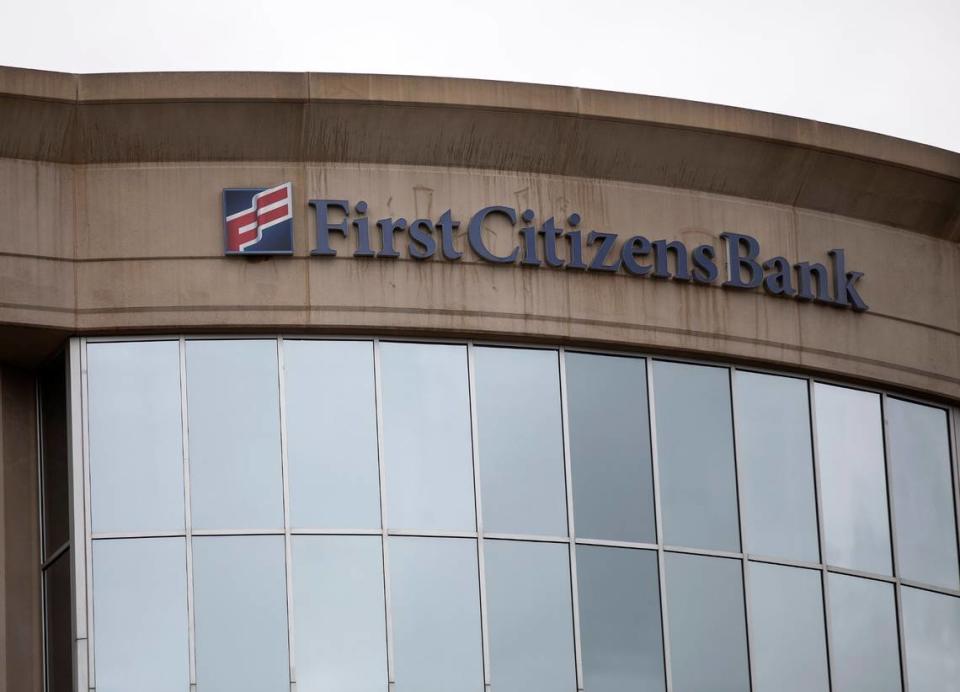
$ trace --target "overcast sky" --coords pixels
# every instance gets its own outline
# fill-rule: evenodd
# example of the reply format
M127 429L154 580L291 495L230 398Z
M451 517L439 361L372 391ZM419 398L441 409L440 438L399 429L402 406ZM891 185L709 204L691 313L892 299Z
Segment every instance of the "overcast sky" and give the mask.
M866 129L960 151L960 0L602 0L568 1L489 0L430 2L423 0L188 0L0 0L0 64L72 72L163 70L255 70L361 72L472 77L578 86L684 98L777 112Z

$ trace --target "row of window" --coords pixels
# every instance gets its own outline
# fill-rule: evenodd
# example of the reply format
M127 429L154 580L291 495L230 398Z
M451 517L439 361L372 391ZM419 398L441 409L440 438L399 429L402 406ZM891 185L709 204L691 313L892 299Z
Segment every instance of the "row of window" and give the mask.
M667 631L672 689L741 692L752 688L757 692L826 692L831 689L844 692L893 692L902 689L895 590L891 583L825 572L828 598L826 628L822 571L748 561L749 658L742 560L668 552L664 554L666 629L662 625L657 551L578 544L575 548L583 686L591 692L665 689L663 631ZM293 679L300 691L374 692L387 689L388 671L384 554L381 536L296 536L292 538L292 592L289 624L283 536L193 537L192 546L197 689L206 692L285 692ZM189 685L188 611L184 537L95 541L93 550L96 689L101 692L186 690ZM484 692L484 667L477 543L474 539L391 536L387 538L389 611L395 687L398 692ZM483 549L490 689L496 692L572 692L577 686L568 544L485 539ZM948 692L960 689L960 598L901 587L906 676L912 692ZM294 670L290 668L287 628L292 633Z
M575 537L645 544L657 544L649 401L653 410L663 545L739 553L754 554L892 576L891 515L900 577L950 590L960 589L947 414L944 410L891 398L872 393L793 378L738 371L724 368L566 351L562 378L558 351L486 347L450 345L381 342L377 368L372 342L283 340L279 353L277 340L187 340L185 349L188 494L184 493L184 447L178 342L91 343L87 348L90 473L93 535L185 532L184 496L189 497L192 531L284 529L283 451L287 457L290 527L302 530L379 530L384 516L387 528L415 532L477 532L476 506L480 505L484 533L568 537L565 445L569 450ZM819 459L824 555L820 556L813 439ZM560 383L564 382L569 434L565 441ZM887 465L896 513L888 515ZM647 367L652 367L653 396L648 396ZM380 453L385 486L381 499Z
M634 689L711 690L881 690L960 690L960 609L955 494L946 410L836 385L720 367L560 350L448 344L294 339L190 339L83 343L85 466L74 478L89 488L88 612L91 629L90 684L100 690L175 690L196 681L198 692L288 690L383 690L388 679L409 692L482 690L485 680L494 692L585 689L594 692ZM47 560L58 544L59 528L47 517L44 543ZM48 579L70 576L62 557L48 570Z

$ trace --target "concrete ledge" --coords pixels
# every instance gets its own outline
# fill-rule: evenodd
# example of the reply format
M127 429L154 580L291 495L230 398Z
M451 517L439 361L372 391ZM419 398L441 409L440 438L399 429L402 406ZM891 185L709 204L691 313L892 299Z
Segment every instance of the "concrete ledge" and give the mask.
M232 161L352 162L466 167L564 175L650 184L750 198L872 221L954 241L960 240L960 154L890 137L792 117L673 99L541 85L436 78L304 73L163 73L72 75L0 67L0 157L72 163Z

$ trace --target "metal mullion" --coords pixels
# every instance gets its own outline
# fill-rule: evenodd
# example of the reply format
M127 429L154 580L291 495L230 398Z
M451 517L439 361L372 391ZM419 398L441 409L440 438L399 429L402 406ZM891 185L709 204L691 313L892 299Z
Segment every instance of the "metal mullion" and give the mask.
M573 500L572 464L570 442L569 411L567 392L565 350L560 347L558 356L561 415L567 514L568 553L570 574L576 677L577 689L584 690L579 609L579 596L575 536L575 522Z
M36 463L38 523L41 567L39 575L41 642L41 684L44 692L48 689L47 661L48 657L48 644L46 594L46 569L43 565L43 561L46 556L46 542L45 538L46 528L44 504L44 458L42 401L40 380L37 376L34 381L34 411L36 423L36 446L37 454ZM68 474L69 500L71 505L70 512L72 517L72 477L73 456L71 453ZM72 436L72 416L68 416L71 434L68 439ZM72 534L66 542L69 544ZM71 630L76 629L71 623ZM72 386L68 391L72 392Z
M195 690L197 684L196 661L196 643L194 593L192 505L189 451L189 430L186 370L186 339L181 336L178 341L179 363L179 382L183 479L184 503L184 531L186 559L188 640L189 680L191 690Z
M748 662L748 684L752 690L755 678L754 655L752 649L752 628L750 594L750 571L749 560L746 560L744 507L741 476L742 472L738 449L738 419L735 408L735 399L737 375L736 367L730 367L728 372L729 392L729 402L731 421L733 428L732 433L738 526L741 557L742 583L742 588L744 603L744 618L746 642L746 650Z
M710 549L694 548L671 545L664 545L662 549L666 552L693 555L724 558L727 559L741 560L745 557L744 553Z
M811 378L807 378L808 408L808 416L810 431L815 499L815 506L818 536L818 543L821 577L821 590L824 624L827 665L828 684L832 690L834 677L831 641L831 622L829 592L829 575L826 565L826 541L823 517L822 496L815 400L815 392L816 382Z
M903 692L909 692L909 683L907 675L907 664L905 644L905 636L903 624L899 561L897 545L897 531L894 494L892 480L890 452L889 427L887 423L887 393L880 393L881 415L881 424L888 516L891 563L891 570L894 578L895 612L897 623L901 679Z
M277 353L281 466L283 493L283 510L284 532L286 595L288 640L289 682L292 690L296 689L295 639L292 570L292 540L291 535L288 448L286 418L285 362L284 358L283 337L279 336L276 340Z
M148 531L146 532L107 532L95 533L91 536L93 541L108 540L132 539L151 538L177 538L186 536L184 531L160 531L154 532Z
M657 544L649 543L587 538L575 538L575 544L579 545L609 547L631 549L648 550L655 551L659 548Z
M902 579L896 581L903 586L938 594L955 597L960 597L960 590L952 589L917 581Z
M823 563L818 563L766 555L761 555L746 553L743 557L752 562L792 567L811 570L823 570Z
M387 500L385 466L381 378L380 340L376 338L373 341L375 410L376 416L377 448L379 480L380 516L381 529L380 533L383 567L387 667L388 689L395 687L395 672L391 588L389 560L387 520Z
M378 529L328 529L306 528L291 528L290 533L295 536L300 535L337 536L381 536L382 531Z
M569 537L552 536L529 534L495 533L488 533L484 532L484 538L499 540L510 541L536 542L551 543L570 543Z
M478 416L477 418L474 347L471 341L467 346L467 367L470 414L472 458L474 481L475 509L475 518L477 533L478 573L483 675L485 688L491 685L489 630L486 600L486 584L481 483L479 453Z
M905 641L905 634L903 620L901 586L898 582L893 584L895 599L896 616L898 633L898 643L900 663L900 674L903 692L909 692L909 684L907 668Z
M878 581L886 583L894 584L898 582L897 578L892 576L858 570L830 564L825 566L828 572Z
M191 531L191 535L195 537L224 536L283 536L285 531L281 528L275 529L254 529L248 528L246 529L195 529Z
M951 459L950 467L952 478L955 522L954 527L954 544L956 551L956 560L955 565L958 571L958 579L960 579L960 461L958 461L958 431L960 424L957 407L953 406L947 410L948 422L948 430Z
M396 536L442 538L452 538L477 539L477 532L452 531L433 530L388 529L387 534L390 536Z
M95 649L92 643L95 637L94 626L92 558L92 537L91 485L90 464L89 433L90 429L88 412L89 394L87 351L86 339L80 339L79 344L80 378L80 410L82 445L82 477L84 504L83 520L84 524L84 542L83 551L85 566L86 587L84 592L86 601L86 614L87 630L85 643L87 658L87 684L90 689L95 688ZM80 554L79 548L75 553Z
M657 545L658 573L661 613L662 643L666 692L672 692L673 687L672 676L670 637L665 566L664 538L660 481L658 445L656 425L653 361L646 358L645 367L647 385L648 421L650 433L650 445L654 495L655 522Z
M40 564L41 571L45 571L61 556L70 549L70 541L67 541L53 552Z

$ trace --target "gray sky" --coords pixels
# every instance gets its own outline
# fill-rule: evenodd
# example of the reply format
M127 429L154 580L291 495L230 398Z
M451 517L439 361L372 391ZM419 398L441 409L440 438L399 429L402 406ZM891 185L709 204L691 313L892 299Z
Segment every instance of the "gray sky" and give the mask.
M312 0L36 0L29 2L2 0L0 4L0 64L74 72L161 70L252 70L362 72L470 77L569 85L685 98L783 113L866 129L960 151L960 0L633 0L550 1L484 0L477 2L410 0Z

